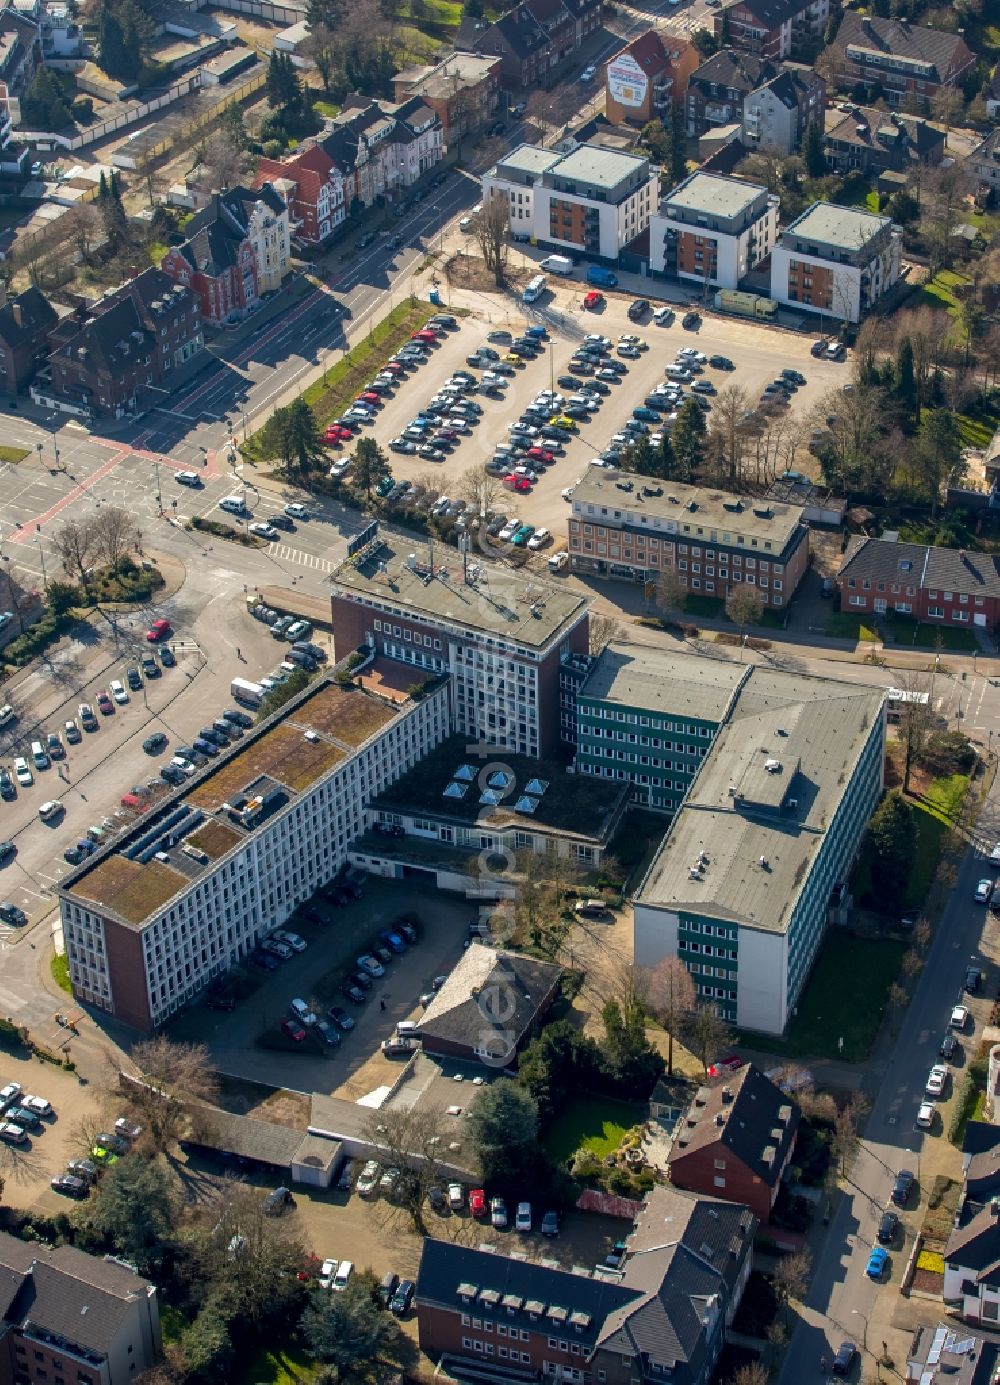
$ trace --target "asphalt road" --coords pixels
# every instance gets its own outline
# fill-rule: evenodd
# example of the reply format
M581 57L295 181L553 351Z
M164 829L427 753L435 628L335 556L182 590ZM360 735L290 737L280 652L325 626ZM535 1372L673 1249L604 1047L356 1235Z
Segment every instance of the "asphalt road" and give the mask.
M865 1265L897 1171L906 1167L922 1178L921 1157L932 1142L946 1139L939 1116L931 1132L918 1131L913 1122L930 1068L938 1060L938 1045L947 1028L951 1006L964 1001L974 1012L976 1034L981 1031L997 981L996 968L981 948L986 910L971 903L976 881L987 873L982 846L991 849L1000 812L1000 795L993 791L982 813L980 846L966 853L890 1058L882 1070L870 1074L874 1102L859 1155L828 1232L818 1243L810 1292L797 1329L785 1354L780 1380L787 1385L815 1378L821 1354L829 1359L845 1336L861 1346L879 1294L897 1294L902 1267L926 1208L930 1179L924 1180L919 1203L914 1195L902 1216L907 1228L905 1247L894 1249L892 1283L881 1289L865 1276ZM971 961L988 971L986 984L975 999L962 994L962 980ZM965 1062L977 1052L977 1039L971 1029L962 1037ZM868 1346L878 1352L882 1341L870 1339ZM953 1082L961 1075L961 1066L952 1066ZM845 977L845 1001L850 982Z

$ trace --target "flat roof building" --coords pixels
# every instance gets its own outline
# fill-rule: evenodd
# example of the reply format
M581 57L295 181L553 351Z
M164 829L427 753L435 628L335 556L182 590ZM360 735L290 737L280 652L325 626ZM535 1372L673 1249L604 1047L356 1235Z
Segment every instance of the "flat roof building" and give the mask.
M798 506L731 494L712 487L687 485L591 466L574 488L568 531L568 547L574 572L622 578L638 582L656 581L662 571L674 571L685 590L724 598L739 583L757 586L766 607L781 608L789 603L808 564L808 530Z
M364 558L349 559L332 574L332 612L336 657L342 659L361 644L372 647L378 655L414 667L416 678L450 674L448 693L453 731L527 755L545 755L559 742L558 670L561 653L587 653L589 597L576 590L470 555L384 533Z
M420 700L392 703L359 688L344 688L325 676L205 767L197 775L59 885L60 910L74 995L140 1030L152 1030L201 992L211 979L249 956L260 940L282 923L346 862L349 843L364 832L366 800L414 764L448 732L447 690L441 682Z
M782 231L771 257L771 297L782 304L792 304L833 315L856 324L899 279L901 259L901 231L889 218L858 209L818 201Z
M732 702L637 893L634 914L635 963L651 967L666 955L679 955L693 975L701 999L714 1003L725 1020L746 1028L781 1034L825 935L832 887L846 876L883 787L884 690L753 666Z
M742 278L771 253L777 235L779 199L764 187L737 178L696 171L665 195L651 219L650 234L651 268L668 276L724 288L736 288Z

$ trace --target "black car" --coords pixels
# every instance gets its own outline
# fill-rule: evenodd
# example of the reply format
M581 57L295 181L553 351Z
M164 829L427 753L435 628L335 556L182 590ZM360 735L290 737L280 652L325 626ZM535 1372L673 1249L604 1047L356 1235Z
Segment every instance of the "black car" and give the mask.
M175 667L176 663L176 658L173 652L168 645L162 645L158 650L158 655L162 666L169 668Z
M154 732L143 741L142 746L143 750L149 754L155 754L162 750L168 743L168 738L163 732Z
M142 681L138 669L133 666L128 666L125 671L128 685L130 689L134 691L141 690L142 686Z
M354 1004L359 1005L365 1003L366 997L365 992L350 982L345 982L342 988L342 994Z
M50 1181L51 1188L58 1193L69 1196L77 1200L85 1198L88 1192L88 1184L81 1178L68 1173L64 1173L53 1177Z
M4 864L15 855L17 849L15 843L10 840L0 841L0 864Z
M731 371L735 369L735 365L728 357L721 355L712 355L709 359L709 365L715 368L727 371Z
M250 716L238 709L227 709L222 714L222 718L244 729L252 729L254 722Z
M295 532L296 527L292 518L280 513L275 513L269 516L268 521L273 527L286 532Z
M373 988L374 982L372 978L360 969L356 971L349 973L347 980L352 985L364 991L369 991Z
M857 1349L852 1341L844 1341L839 1347L832 1364L833 1373L837 1375L847 1375L850 1371L857 1354Z
M629 306L628 313L629 319L634 322L640 321L650 310L650 305L648 300L644 299L637 299Z
M379 1286L378 1297L383 1309L388 1307L399 1285L399 1276L393 1272L387 1272L383 1277Z
M370 232L361 236L356 243L356 249L365 249L375 241L375 234Z
M967 969L964 981L964 989L968 994L976 993L979 989L982 978L982 973L978 967L969 967Z
M896 1175L891 1195L893 1203L899 1206L905 1206L914 1183L914 1174L909 1170L904 1169L899 1171Z
M402 935L405 940L412 944L416 943L418 939L417 930L413 924L405 920L401 920L392 925L392 931Z
M355 1021L342 1007L336 1006L331 1006L328 1011L329 1016L343 1031L349 1031L355 1027Z
M950 1061L960 1046L956 1037L952 1032L948 1032L943 1038L939 1047L939 1055L943 1058Z
M220 1011L230 1012L235 1010L237 1003L234 997L225 995L209 995L206 1000L206 1004L209 1009Z
M886 1210L881 1217L877 1233L878 1242L883 1245L890 1245L894 1242L899 1225L899 1216L891 1210Z
M409 1310L415 1291L415 1285L413 1281L403 1280L399 1285L392 1297L389 1307L392 1313L397 1316L402 1316Z
M688 330L692 330L700 325L701 321L701 315L693 310L684 315L682 322L682 327Z

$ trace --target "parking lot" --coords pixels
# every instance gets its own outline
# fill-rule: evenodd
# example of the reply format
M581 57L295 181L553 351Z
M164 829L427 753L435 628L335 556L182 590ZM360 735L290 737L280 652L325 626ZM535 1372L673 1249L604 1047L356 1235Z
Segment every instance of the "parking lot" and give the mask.
M484 372L467 364L467 356L486 343L489 331L506 330L516 336L538 319L511 314L502 322L493 313L489 324L466 318L431 349L426 363L406 375L391 395L385 397L364 435L374 435L388 454L394 478L432 484L441 495L457 496L459 479L472 467L490 461L495 444L508 441L508 427L540 391L553 388L568 398L574 389L559 384L560 375L579 374L568 363L586 333L599 333L616 343L622 334L634 333L648 345L638 359L626 361L627 371L603 398L601 406L566 443L527 494L519 495L503 490L493 506L532 525L551 530L555 549L565 546L567 504L562 495L656 386L664 381L664 370L682 346L729 357L737 368L728 372L707 368L701 378L711 380L717 389L734 384L746 389L752 408L765 386L785 368L798 368L808 381L794 396L792 412L803 418L822 394L847 382L851 373L848 365L811 358L808 339L741 320L705 316L696 331L683 330L680 313L669 326L656 325L649 313L639 325L628 320L629 298L611 294L597 312L583 310L583 289L552 280L544 317L551 337L536 358L515 369L500 400L477 393L469 395L483 410L477 422L448 449L442 462L392 451L390 444L456 370L468 370L477 377ZM507 348L496 342L492 348L502 355Z

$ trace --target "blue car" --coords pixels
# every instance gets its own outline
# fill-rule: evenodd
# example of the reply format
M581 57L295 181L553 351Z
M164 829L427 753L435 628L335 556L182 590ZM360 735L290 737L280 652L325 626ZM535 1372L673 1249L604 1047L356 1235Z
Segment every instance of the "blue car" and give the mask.
M395 953L400 954L406 951L406 943L400 935L388 930L381 930L378 936L381 942Z
M871 1252L865 1270L866 1275L873 1280L878 1281L882 1279L888 1264L889 1256L886 1250L877 1245Z

